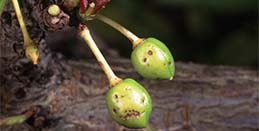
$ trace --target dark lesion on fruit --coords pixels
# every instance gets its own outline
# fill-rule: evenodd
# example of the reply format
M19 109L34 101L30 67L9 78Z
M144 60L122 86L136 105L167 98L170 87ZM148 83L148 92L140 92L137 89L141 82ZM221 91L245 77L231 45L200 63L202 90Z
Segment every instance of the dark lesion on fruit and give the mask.
M148 50L147 54L151 56L152 54L153 56L153 51L152 50Z
M131 109L127 110L125 110L125 113L126 115L120 117L124 120L128 120L130 118L137 118L142 114L140 112L133 109L129 110Z
M117 114L117 110L114 108L113 107L113 111L116 115Z
M114 96L114 99L117 104L118 102L119 104L119 97L116 93Z
M141 98L141 103L144 104L146 100L144 96Z
M124 88L124 90L129 91L131 91L131 87L129 86L128 86Z
M143 58L143 62L146 63L147 62L147 58L145 58L147 57Z

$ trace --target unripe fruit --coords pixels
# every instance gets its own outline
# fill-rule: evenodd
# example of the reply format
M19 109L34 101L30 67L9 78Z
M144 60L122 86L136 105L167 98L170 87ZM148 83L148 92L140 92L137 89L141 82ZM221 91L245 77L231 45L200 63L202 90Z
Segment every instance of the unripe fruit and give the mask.
M175 66L173 57L171 53L164 43L154 38L149 38L147 39L146 39L140 44L135 47L131 55L131 60L136 71L141 75L146 78L151 79L168 79L172 80L174 76L175 70Z
M130 128L143 128L147 125L152 108L152 101L150 96L143 86L142 86L134 80L132 79L125 79L125 80L113 87L109 90L106 96L106 101L109 113L115 121L124 126Z

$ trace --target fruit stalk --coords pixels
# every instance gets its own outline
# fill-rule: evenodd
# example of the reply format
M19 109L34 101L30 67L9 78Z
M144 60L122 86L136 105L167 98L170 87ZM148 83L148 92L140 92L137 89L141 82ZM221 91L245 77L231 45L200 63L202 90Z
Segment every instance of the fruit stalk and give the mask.
M0 120L0 126L7 125L11 126L14 125L23 123L27 118L25 115L18 115L20 116L15 116L6 118L2 120Z
M80 35L84 40L94 54L101 67L105 73L109 81L110 85L110 87L112 87L116 85L122 81L122 79L121 79L114 74L116 73L114 73L109 65L100 51L92 37L88 28L84 25L80 25L79 27Z
M28 44L31 40L31 39L28 32L25 24L23 20L23 18L20 7L18 1L19 0L12 0L13 5L15 10L16 15L18 19L19 24L23 34L24 38L24 42L25 46L28 46Z
M94 13L95 3L94 4L93 2L89 4L89 8L86 10L85 15L88 16L92 15L93 11Z
M37 64L38 60L39 54L37 46L34 42L30 37L25 24L23 18L20 7L18 1L19 0L12 0L13 5L15 10L20 27L21 28L24 39L24 45L26 57L32 61L34 63L32 64Z
M10 126L23 123L24 122L34 114L34 111L29 111L25 112L25 113L21 115L13 116L2 119L0 119L0 126L5 126L3 125L8 126Z
M109 25L114 28L120 32L125 36L132 42L133 46L133 48L140 44L145 39L142 39L137 36L121 25L113 20L105 16L98 14L97 13L95 17L101 21Z

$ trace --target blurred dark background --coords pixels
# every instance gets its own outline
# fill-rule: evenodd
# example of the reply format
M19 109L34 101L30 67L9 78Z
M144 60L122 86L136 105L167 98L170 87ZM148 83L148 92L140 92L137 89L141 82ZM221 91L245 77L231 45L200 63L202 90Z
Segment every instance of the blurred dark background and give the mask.
M165 43L170 49L176 61L192 62L205 64L218 65L228 65L241 66L258 67L258 5L257 0L112 0L100 13L105 15L118 22L140 37L156 37ZM105 24L97 20L87 22L89 27L90 27L101 50L105 55L113 53L107 46L119 51L119 55L129 59L132 49L131 43L122 34ZM83 60L87 60L88 57L94 58L91 52L85 44L75 39L77 32L73 30L75 35L71 36L72 33L69 31L57 36L50 37L49 43L52 45L54 50L63 52L64 55L68 58ZM61 44L57 44L57 40L51 40L52 38L59 39ZM73 39L64 37L64 35L74 38Z
M152 36L158 38L168 45L176 61L189 61L207 64L217 64L243 66L257 66L258 52L258 15L257 0L111 0L111 2L99 13L101 13L115 20L136 34L140 37L147 37ZM132 49L129 41L119 33L113 29L99 21L94 21L89 23L93 30L99 34L111 47L116 48L120 51L120 55L129 58Z

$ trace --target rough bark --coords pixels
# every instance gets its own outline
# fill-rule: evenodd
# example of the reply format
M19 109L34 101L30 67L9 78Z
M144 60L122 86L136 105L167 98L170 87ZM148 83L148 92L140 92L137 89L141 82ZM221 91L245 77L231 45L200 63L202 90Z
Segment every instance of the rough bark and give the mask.
M108 83L104 74L96 61L89 59L85 59L88 61L75 61L66 59L60 54L49 49L49 44L45 40L45 33L35 19L30 19L30 15L25 15L30 34L40 45L40 61L37 66L33 66L24 56L22 45L22 36L16 19L12 9L9 3L0 21L0 32L1 60L0 77L1 82L0 89L1 102L0 106L1 110L0 117L5 117L20 114L25 111L36 105L42 106L44 116L47 122L44 126L43 130L54 131L69 131L78 130L101 131L128 130L116 124L109 116L106 108L104 96L108 89ZM259 104L258 85L259 83L257 70L243 67L216 66L177 62L176 64L176 75L174 81L160 80L146 80L136 74L129 60L115 55L109 55L109 52L105 52L106 56L110 56L108 60L114 70L120 77L125 78L130 77L135 79L147 88L153 99L153 109L148 130L154 129L164 131L188 130L207 131L254 131L259 130L258 123L258 110ZM28 122L11 127L0 127L1 130L11 131L22 130L20 131L36 130L35 125ZM24 14L29 13L24 7Z

